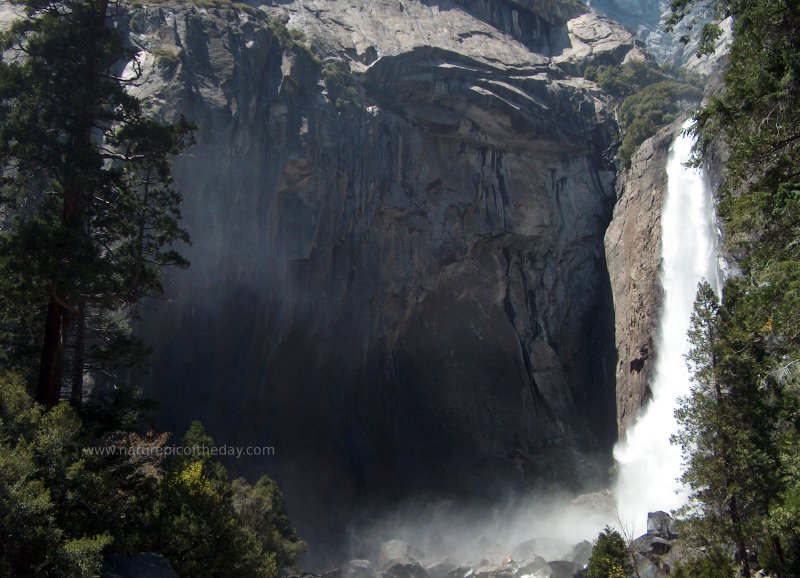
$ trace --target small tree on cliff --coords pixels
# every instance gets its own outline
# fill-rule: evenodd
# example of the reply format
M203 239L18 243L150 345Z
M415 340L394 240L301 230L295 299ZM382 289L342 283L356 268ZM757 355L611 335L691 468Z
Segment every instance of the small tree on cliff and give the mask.
M50 408L60 399L62 387L70 384L74 400L82 398L85 373L106 371L138 360L144 351L132 337L124 320L134 315L142 297L161 291L160 271L163 266L187 264L170 246L189 238L178 224L181 196L171 188L170 158L190 142L193 128L183 120L164 126L144 116L138 100L127 93L118 65L132 57L114 23L114 6L107 0L20 0L14 3L24 14L2 35L2 47L13 56L0 63L0 199L7 223L0 239L0 292L1 354L8 365L16 365L37 376L36 400Z

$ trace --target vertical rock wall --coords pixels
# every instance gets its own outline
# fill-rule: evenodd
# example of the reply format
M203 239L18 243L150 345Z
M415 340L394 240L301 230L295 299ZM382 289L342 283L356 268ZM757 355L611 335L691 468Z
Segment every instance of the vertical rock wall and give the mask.
M134 11L128 25L145 70L136 90L161 116L185 115L200 125L198 144L175 165L176 186L185 194L184 223L193 236L190 270L172 273L166 298L140 332L156 351L149 389L160 403L164 425L178 432L198 418L221 444L276 447L276 457L234 460L233 471L250 475L266 471L280 481L301 533L317 546L336 543L350 514L421 494L494 500L506 492L540 487L579 488L604 478L616 432L612 297L603 242L615 198L612 166L604 160L614 132L598 88L579 76L582 60L618 62L635 42L621 27L583 15L577 28L561 13L522 12L521 19L539 24L538 38L565 38L572 47L552 56L531 50L532 37L523 42L459 6L435 2L372 2L355 9L342 0L280 4L273 13L303 31L316 52L344 72L336 77L300 44L292 43L261 13L167 5Z
M674 123L643 143L632 159L631 168L622 175L617 187L619 198L615 207L612 221L605 235L606 255L614 300L616 341L618 357L616 370L617 418L620 436L624 436L625 429L632 424L642 406L650 397L649 382L654 365L654 350L662 292L659 279L661 259L661 212L667 187L666 166L669 147L676 132L680 130L681 123Z

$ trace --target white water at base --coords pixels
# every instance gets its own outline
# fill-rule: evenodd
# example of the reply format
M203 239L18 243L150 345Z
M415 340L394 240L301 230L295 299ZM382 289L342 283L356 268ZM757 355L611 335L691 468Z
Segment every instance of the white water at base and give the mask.
M614 456L618 464L618 475L614 490L621 529L635 537L646 532L647 513L656 510L670 511L686 503L687 491L677 479L681 473L681 448L670 444L670 436L678 431L674 413L678 398L689 394L690 378L684 357L690 347L687 334L698 283L706 279L719 294L721 282L721 272L716 254L718 234L709 179L704 171L683 166L690 158L694 140L690 135L679 134L670 147L667 165L667 192L661 216L662 250L662 267L660 279L664 297L656 348L656 361L650 384L653 397L628 433L627 438L616 445Z

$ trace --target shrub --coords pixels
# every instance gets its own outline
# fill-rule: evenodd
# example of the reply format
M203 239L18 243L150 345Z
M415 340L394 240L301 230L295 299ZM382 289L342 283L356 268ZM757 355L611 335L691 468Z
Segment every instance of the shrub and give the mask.
M322 69L322 75L324 84L328 93L329 99L334 102L337 108L342 108L349 105L360 106L362 105L361 99L350 70L346 63L339 61L333 61L325 64Z
M177 458L166 464L162 450L168 434L139 434L110 427L109 418L123 415L126 428L137 421L119 406L97 407L85 413L94 426L88 428L67 402L45 412L30 398L20 378L0 372L0 536L0 576L78 577L99 575L105 554L131 554L147 551L164 555L180 575L198 577L226 576L248 578L275 578L280 566L291 567L306 547L291 527L281 493L273 480L263 476L254 487L241 479L231 483L224 465L208 455ZM187 447L215 445L198 421L193 423L182 442Z
M678 114L692 103L699 103L702 97L701 90L689 84L672 81L662 81L648 86L624 100L618 110L618 117L623 129L623 139L618 153L622 167L629 169L632 155L644 141L652 136L662 127L674 121Z
M673 573L674 578L734 578L735 573L731 559L726 553L719 548L712 548L704 555L691 558L689 560L676 564Z
M644 61L635 61L619 66L606 65L597 67L587 67L585 74L586 78L595 82L608 93L622 100L618 110L618 118L624 135L617 155L623 168L629 168L631 156L646 139L651 137L662 127L674 121L678 114L692 105L698 104L702 98L703 78L698 74L667 66L661 67L653 63Z

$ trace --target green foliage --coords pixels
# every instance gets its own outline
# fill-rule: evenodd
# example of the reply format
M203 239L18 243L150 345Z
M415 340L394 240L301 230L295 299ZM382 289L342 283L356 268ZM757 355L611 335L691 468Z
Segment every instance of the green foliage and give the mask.
M615 530L607 526L601 532L593 549L586 570L586 577L591 578L627 578L633 575L633 567L631 563L631 554L622 536Z
M702 556L693 557L688 560L678 563L670 574L675 578L734 578L735 573L731 559L720 547L715 547Z
M31 399L17 376L4 375L0 380L0 531L5 538L0 544L0 575L89 576L98 574L105 554L131 554L147 550L164 555L181 575L203 577L221 576L274 578L279 567L291 567L306 547L291 528L281 493L273 481L264 476L252 487L241 478L231 483L222 464L201 451L166 463L163 457L167 434L140 436L134 433L115 431L96 438L88 432L75 412L64 402L46 413ZM183 440L186 447L211 448L215 443L195 421ZM115 451L99 453L97 448Z
M364 105L348 65L345 62L339 61L326 62L322 69L322 75L324 84L328 93L329 99L334 102L336 107L340 109L349 106L353 106L360 107Z
M321 64L319 60L314 54L312 49L306 42L306 38L302 31L295 29L289 29L279 18L268 18L267 25L275 37L286 50L296 49L305 52L310 59L317 65Z
M693 335L694 359L697 388L714 384L713 396L692 396L683 408L684 430L681 440L687 457L687 480L694 483L697 508L692 513L698 534L717 526L716 542L734 542L741 554L745 548L757 554L758 564L782 576L800 573L800 535L798 493L800 470L797 462L800 420L800 236L800 181L797 168L800 162L800 11L795 3L784 0L768 0L753 3L740 0L672 0L670 26L688 22L690 33L698 33L702 52L712 51L723 18L733 16L733 37L722 89L712 96L697 115L698 155L707 155L720 142L729 150L718 207L725 229L727 250L736 257L741 274L728 281L722 304L697 306L715 312L700 324L707 330Z
M64 559L64 565L69 568L74 569L68 574L62 574L62 576L73 576L76 578L83 578L87 576L93 576L98 574L98 568L102 567L103 557L102 552L112 541L110 537L106 535L98 535L91 537L86 537L70 540L64 543L61 555Z
M735 16L733 37L723 90L712 96L697 118L697 131L700 137L700 152L704 153L714 140L722 140L729 146L730 157L726 164L726 181L721 191L720 210L729 233L729 248L737 252L747 266L770 263L774 256L797 259L797 219L800 214L799 180L796 167L800 153L800 73L800 10L790 2L775 0L754 3L720 0L713 3L713 14L718 17ZM682 0L674 10L676 19L696 3Z
M204 453L165 461L167 434L140 434L140 411L146 408L135 388L120 385L85 400L82 384L85 376L110 376L113 370L143 360L147 352L130 333L129 321L137 316L140 299L162 292L161 272L164 267L189 265L173 248L189 238L179 225L181 196L172 188L171 159L192 141L193 126L182 119L168 126L148 118L113 71L118 63L132 57L104 0L21 1L24 14L1 38L6 58L0 63L0 201L4 220L0 238L0 501L0 576L98 576L105 554L164 553L183 576L275 577L279 563L292 565L303 546L289 525L280 491L267 477L254 488L239 480L234 488L223 465ZM213 446L213 441L195 421L183 441L188 446ZM72 386L72 406L58 400L64 384ZM242 515L234 508L234 493L252 506ZM38 377L35 402L25 390Z
M209 9L225 9L234 10L245 13L250 16L264 21L268 18L266 13L262 10L244 2L238 2L234 0L183 0L187 3ZM171 3L175 0L129 0L135 6L148 6Z
M653 63L644 61L635 61L618 66L588 67L585 73L586 78L594 81L607 92L622 100L618 110L618 119L622 128L623 136L618 155L623 168L628 168L633 154L644 141L652 136L662 127L674 121L677 116L691 106L699 103L702 97L702 79L699 75L670 67L659 67Z
M232 501L234 510L255 535L264 550L276 553L276 561L279 568L292 568L301 554L307 550L306 544L298 538L290 523L282 495L276 483L266 476L262 476L253 487L242 478L235 480L232 485Z
M214 441L204 430L200 422L194 421L185 435L182 446L190 450L170 464L160 490L158 505L159 521L151 534L157 537L153 549L165 555L172 562L178 574L199 577L230 576L274 578L279 568L292 566L305 548L305 544L299 540L290 524L281 493L274 482L265 475L253 488L241 478L229 483L227 469L206 450L214 446Z
M693 347L687 359L694 379L689 397L680 401L676 416L681 428L672 441L681 446L686 461L682 481L691 489L690 504L683 513L694 521L695 532L711 543L723 543L727 537L733 540L741 559L746 559L748 551L755 551L765 531L764 523L775 495L781 488L779 451L774 442L771 421L776 409L775 402L759 382L757 374L761 363L759 348L754 347L750 335L741 334L736 282L732 281L726 290L726 302L722 305L707 282L700 286L689 333Z
M201 577L230 576L274 578L277 573L275 552L265 552L254 534L232 510L227 484L220 485L219 481L207 473L201 461L189 461L179 465L169 474L161 488L159 516L160 520L156 529L158 538L157 550L168 558L180 575Z
M622 142L619 151L619 155L623 168L628 168L633 154L644 141L652 136L662 127L674 121L689 103L698 103L702 97L702 92L692 85L670 81L663 81L647 86L635 94L625 99L619 109L619 117L624 126Z
M160 276L163 267L188 265L172 246L189 240L179 225L181 195L172 188L170 159L192 142L193 126L182 119L165 126L145 116L138 100L126 92L126 82L109 73L117 63L134 57L118 30L110 25L110 5L102 0L66 0L43 4L30 0L19 0L24 14L1 36L7 58L0 62L0 166L3 172L0 193L8 219L0 238L2 273L0 319L3 356L32 377L38 373L37 400L50 406L55 405L68 374L76 402L82 398L85 375L99 376L142 362L145 350L132 335L128 321L137 316L141 299L162 292Z
M660 82L670 81L680 84L687 84L701 89L703 80L698 74L668 66L659 66L652 62L646 61L633 61L619 66L613 65L589 66L585 72L585 78L594 81L604 90L615 97L623 99L636 93L648 86Z
M64 504L73 505L85 500L89 503L96 498L79 485L74 485L75 471L82 469L81 456L77 450L76 439L80 429L78 419L67 405L61 404L46 414L31 400L17 376L4 374L0 378L0 533L4 538L0 544L0 574L20 576L30 575L79 577L99 574L103 551L112 541L111 536L93 529L76 527L74 516L62 510Z

